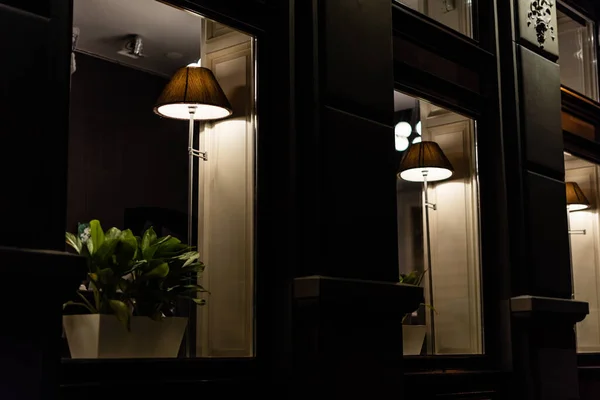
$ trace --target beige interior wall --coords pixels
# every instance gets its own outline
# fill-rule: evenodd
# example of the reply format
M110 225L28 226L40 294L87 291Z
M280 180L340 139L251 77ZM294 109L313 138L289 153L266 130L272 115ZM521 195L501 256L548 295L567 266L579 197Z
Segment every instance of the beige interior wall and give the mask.
M423 139L437 142L453 165L455 172L450 179L431 184L429 190L429 200L436 205L436 210L430 210L431 268L435 313L435 354L477 354L483 352L480 282L478 189L477 185L474 123L469 119L421 101L421 116Z
M599 175L598 166L580 159L568 156L565 163L566 173L566 181L572 181L577 182L590 202L592 207L585 210L568 212L570 229L574 232L585 230L585 235L576 233L570 234L571 254L574 294L574 299L589 302L590 313L584 320L577 324L577 346L579 352L600 352L600 346L600 241L598 207L599 185Z
M201 147L208 153L208 161L200 163L199 180L199 248L201 256L207 267L200 282L212 293L206 296L207 306L198 308L198 355L214 357L244 357L253 355L253 279L254 257L253 251L254 209L254 161L255 137L253 41L251 37L208 20L205 25L202 47L202 66L210 68L217 78L232 105L234 112L233 116L222 121L204 124L201 134Z

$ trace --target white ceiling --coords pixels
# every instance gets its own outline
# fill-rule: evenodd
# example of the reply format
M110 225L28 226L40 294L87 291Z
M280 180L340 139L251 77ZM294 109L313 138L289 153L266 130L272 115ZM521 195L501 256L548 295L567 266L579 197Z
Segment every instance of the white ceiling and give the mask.
M411 109L415 107L415 98L412 97L397 91L394 91L394 109L397 113L397 111L401 111L407 109Z
M133 67L170 77L178 68L198 60L200 53L201 17L154 0L74 0L74 26L81 29L77 44L77 50L121 63ZM137 59L133 59L117 53L123 46L129 35L140 35L143 40L143 53L147 56ZM180 57L173 58L173 53L180 53Z

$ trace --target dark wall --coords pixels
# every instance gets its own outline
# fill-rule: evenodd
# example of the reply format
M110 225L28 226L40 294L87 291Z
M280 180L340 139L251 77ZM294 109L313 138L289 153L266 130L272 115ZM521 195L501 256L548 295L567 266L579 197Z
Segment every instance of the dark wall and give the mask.
M185 212L187 193L187 123L183 121L164 119L153 113L153 105L167 81L166 79L83 54L76 54L77 70L72 76L69 149L67 219L67 230L74 231L78 222L85 222L95 218L101 221L104 229L115 226L123 229L125 209L139 207L161 207Z

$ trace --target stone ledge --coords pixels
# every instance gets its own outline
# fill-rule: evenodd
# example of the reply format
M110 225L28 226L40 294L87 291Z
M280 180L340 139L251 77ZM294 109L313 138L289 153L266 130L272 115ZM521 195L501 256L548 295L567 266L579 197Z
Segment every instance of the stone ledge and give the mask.
M515 317L531 318L546 317L554 319L568 320L573 323L583 320L589 312L589 304L586 302L569 299L555 298L536 296L525 295L511 298L510 302L511 312Z

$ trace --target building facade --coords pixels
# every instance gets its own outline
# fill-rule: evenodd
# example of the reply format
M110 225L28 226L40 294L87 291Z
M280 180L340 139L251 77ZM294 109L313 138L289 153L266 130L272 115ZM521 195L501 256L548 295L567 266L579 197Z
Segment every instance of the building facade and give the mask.
M600 6L589 0L219 0L168 0L159 3L203 17L198 59L215 73L234 109L232 120L201 127L209 160L197 169L193 238L208 266L204 282L212 289L207 308L193 314L195 340L184 349L188 356L171 359L79 360L61 355L61 305L86 274L86 260L65 252L64 233L93 210L121 222L120 205L116 213L86 199L99 194L90 182L83 205L68 197L93 179L102 180L110 173L114 188L104 190L100 205L113 201L108 192L126 192L129 184L114 183L127 170L107 153L154 149L159 164L178 175L160 133L180 126L142 122L146 114L125 113L108 126L111 99L82 104L121 71L101 66L90 42L81 43L74 54L73 26L80 23L82 42L97 14L64 0L0 1L0 43L3 51L0 122L3 173L1 251L4 274L27 289L21 306L13 290L0 294L16 327L0 337L5 375L0 386L5 398L123 398L135 395L272 394L282 398L391 396L406 399L596 399L600 397L600 96L598 69ZM135 146L125 139L84 145L118 126L134 131L139 122ZM155 183L138 171L140 186L130 190L131 206L167 204L173 196L159 197L145 205L134 194ZM165 84L124 74L118 86L141 85L128 92L153 94L151 86ZM413 162L409 152L428 143L443 155L429 162L424 149ZM76 153L95 158L96 165L73 156L74 137L82 138ZM103 84L83 88L78 73ZM164 189L170 193L187 187L185 178ZM410 161L426 176L409 177ZM409 344L409 330L423 331ZM149 64L154 42L146 40ZM85 113L76 118L73 99ZM437 169L452 171L436 181ZM134 214L124 214L123 221L134 224ZM413 273L419 278L416 286L406 277ZM119 103L142 102L141 95ZM71 57L81 60L73 73ZM105 130L89 130L105 122ZM231 144L240 137L245 147Z

